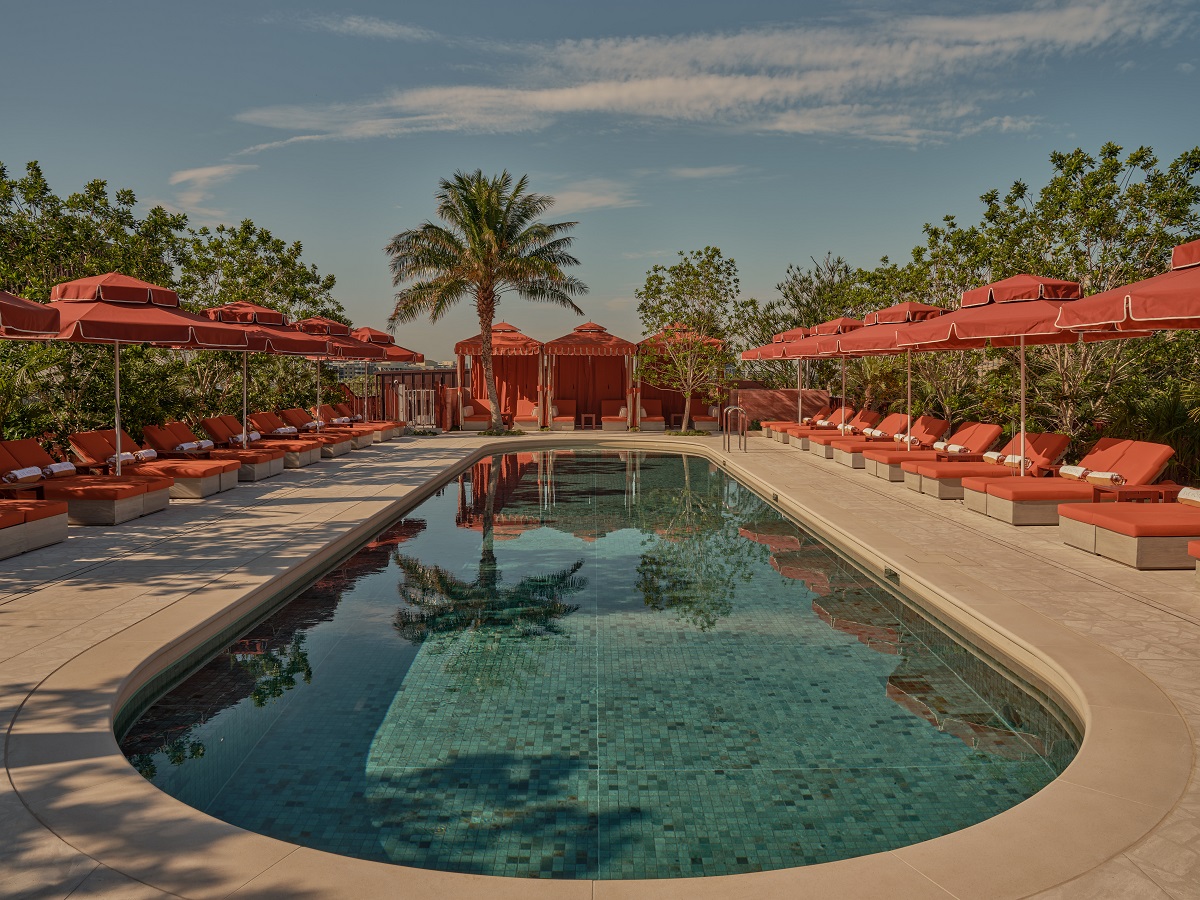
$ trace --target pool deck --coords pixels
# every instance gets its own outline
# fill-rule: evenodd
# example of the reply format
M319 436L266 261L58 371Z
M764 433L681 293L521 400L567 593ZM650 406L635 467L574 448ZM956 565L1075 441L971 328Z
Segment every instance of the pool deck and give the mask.
M0 897L333 897L644 898L787 897L1052 898L1200 898L1200 785L1195 777L1200 716L1200 584L1194 571L1139 572L1062 545L1055 527L1016 528L760 437L750 437L747 452L722 453L720 439L578 432L496 440L460 434L388 442L200 501L173 501L167 511L114 528L71 528L68 542L0 562L0 704L6 729L0 800ZM462 466L486 448L521 449L555 446L620 446L701 453L878 571L886 569L953 623L973 631L1076 713L1087 731L1079 756L1059 779L1022 805L964 831L894 851L810 867L720 878L635 882L517 880L434 872L338 857L239 830L174 801L141 778L121 756L110 727L115 710L155 672L303 578L330 565L406 507L422 500L451 467Z

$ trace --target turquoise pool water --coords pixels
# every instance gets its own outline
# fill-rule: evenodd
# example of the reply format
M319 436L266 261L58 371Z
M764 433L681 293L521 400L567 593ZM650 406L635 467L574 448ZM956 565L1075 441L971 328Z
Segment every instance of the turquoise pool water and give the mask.
M524 877L619 879L729 874L831 861L922 841L984 820L1029 797L1061 772L1076 752L1078 738L1068 720L989 660L981 658L707 461L665 454L549 451L485 459L182 681L150 707L121 739L126 754L147 779L184 802L241 827L332 852L427 868Z

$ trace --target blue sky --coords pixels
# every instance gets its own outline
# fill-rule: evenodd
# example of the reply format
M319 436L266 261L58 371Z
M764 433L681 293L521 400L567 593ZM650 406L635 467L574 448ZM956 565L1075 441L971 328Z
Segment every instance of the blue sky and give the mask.
M765 2L484 2L312 4L261 2L146 2L5 4L5 78L0 81L0 158L13 174L37 158L60 194L98 177L136 192L141 202L185 210L195 225L251 219L286 239L303 241L306 259L338 277L338 295L356 323L384 327L393 294L383 246L391 235L432 217L436 181L458 169L528 173L533 189L559 198L548 218L577 220L578 275L592 288L581 304L588 316L630 339L640 336L633 295L653 263L671 263L677 251L716 245L739 263L744 293L768 299L789 265L832 251L859 266L908 255L924 224L950 212L975 221L981 192L1019 179L1041 186L1052 150L1149 144L1167 161L1199 141L1193 108L1200 71L1197 7L1188 0L1048 0L1044 2ZM469 303L434 327L425 321L402 326L400 343L446 359L454 341L478 331ZM508 297L500 314L541 340L556 337L582 321L572 314Z

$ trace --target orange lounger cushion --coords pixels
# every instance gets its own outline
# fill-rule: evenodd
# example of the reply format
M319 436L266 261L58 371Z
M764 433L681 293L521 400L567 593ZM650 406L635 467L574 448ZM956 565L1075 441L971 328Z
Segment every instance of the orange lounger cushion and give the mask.
M1101 504L1064 504L1059 510L1060 516L1084 522L1099 528L1133 537L1185 537L1200 536L1200 509L1191 508L1174 503L1105 503Z
M18 511L23 514L26 523L67 514L68 508L65 502L54 500L20 500L0 501L0 508Z
M119 500L144 494L151 490L161 489L150 487L149 480L116 479L104 476L75 476L46 482L43 490L47 500ZM171 487L170 479L160 479L163 489Z
M968 486L968 479L982 479L988 481L1000 478L1017 477L1017 470L1001 465L986 463L979 463L924 461L917 460L912 462L901 462L902 471L919 474L922 478L941 479L962 478L964 488L975 489Z
M986 490L989 495L997 498L1014 502L1033 501L1091 501L1094 494L1092 485L1059 478L1017 478L989 480Z
M26 520L24 511L18 508L14 508L9 501L0 501L0 529L17 526L24 524Z

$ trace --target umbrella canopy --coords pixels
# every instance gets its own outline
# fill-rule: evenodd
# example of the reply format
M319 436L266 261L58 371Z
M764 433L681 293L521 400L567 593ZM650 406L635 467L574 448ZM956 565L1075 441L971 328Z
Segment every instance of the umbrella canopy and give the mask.
M329 353L327 341L317 335L311 335L289 326L285 315L279 311L245 302L237 302L207 309L200 314L213 321L238 325L245 330L247 337L246 351L290 355L300 355L309 356Z
M1056 321L1059 328L1073 330L1112 329L1122 333L1150 329L1200 329L1200 240L1174 247L1171 270L1166 273L1090 296L1062 308Z
M81 279L56 285L51 292L51 306L59 312L60 324L58 339L86 343L146 343L177 348L245 350L248 342L246 330L238 326L223 324L180 310L177 293L115 272L107 275Z
M307 333L324 337L329 344L329 355L336 356L344 359L381 360L387 355L382 348L374 344L354 339L351 335L351 327L339 321L320 316L314 316L294 322L294 327Z
M519 331L516 327L508 323L502 322L493 325L491 331L493 355L537 355L542 352L543 344ZM458 342L454 348L455 355L476 356L482 354L482 334Z
M386 332L366 326L351 330L351 337L359 341L382 347L385 353L384 362L424 362L424 355L402 347L396 344L393 336Z
M636 352L636 345L615 335L609 334L604 327L590 321L577 327L568 334L544 344L545 352L551 355L622 356L633 356Z
M899 345L897 325L933 319L942 315L946 311L940 307L907 301L869 314L864 319L864 327L827 337L820 337L817 344L820 354L826 356L852 356L893 354L903 352Z
M28 300L0 290L0 337L33 337L57 335L60 329L59 316L57 310L44 304Z
M960 309L904 328L897 339L899 348L926 349L964 349L990 346L1010 346L1075 342L1078 337L1061 331L1055 324L1061 307L1076 300L1081 294L1078 283L1025 275L1020 275L964 292Z

